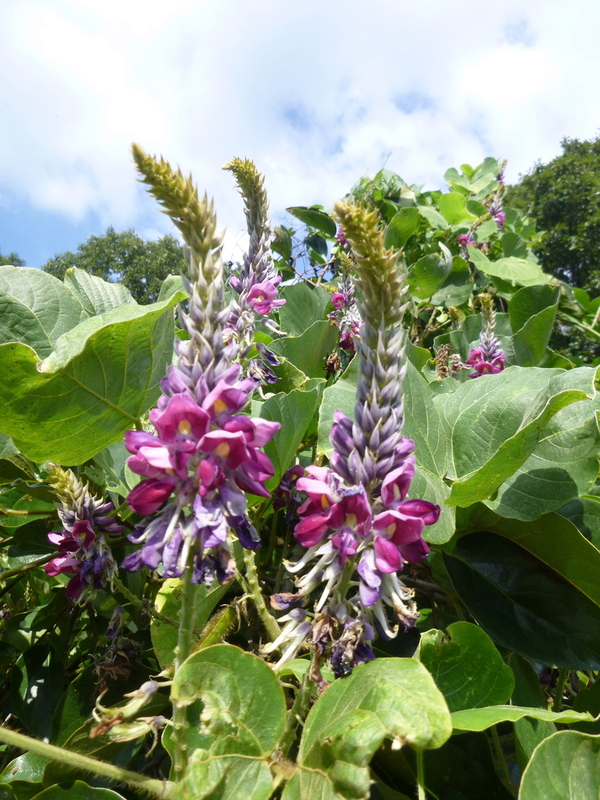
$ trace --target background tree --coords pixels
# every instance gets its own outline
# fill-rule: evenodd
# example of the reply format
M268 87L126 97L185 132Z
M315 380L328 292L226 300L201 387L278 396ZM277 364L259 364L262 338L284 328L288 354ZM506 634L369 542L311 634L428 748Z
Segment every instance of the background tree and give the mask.
M593 296L600 294L600 137L590 141L564 138L562 142L562 154L546 164L538 162L519 184L508 189L506 196L506 204L526 211L533 217L539 230L545 232L533 249L544 270L576 287L584 288Z
M0 250L0 266L5 265L22 266L20 267L26 266L26 262L15 252L12 252L4 256Z
M43 266L44 270L62 280L67 269L77 267L108 281L121 282L127 287L138 302L144 304L156 301L163 281L170 274L179 275L183 265L183 250L181 245L173 236L165 236L156 241L145 241L132 229L118 233L110 226L104 236L92 236L77 248L75 253L67 251L52 258Z

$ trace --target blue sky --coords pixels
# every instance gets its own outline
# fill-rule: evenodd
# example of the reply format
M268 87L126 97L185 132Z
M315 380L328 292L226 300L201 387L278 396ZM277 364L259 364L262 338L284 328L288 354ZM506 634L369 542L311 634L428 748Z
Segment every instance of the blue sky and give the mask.
M0 85L0 251L17 251L33 267L113 225L118 231L130 227L149 238L175 231L136 182L128 147L134 140L192 173L200 188L214 196L221 225L227 226L226 249L234 258L244 244L243 205L222 165L234 156L251 157L265 176L274 218L280 220L286 205L331 204L362 175L386 165L409 182L440 188L447 167L480 162L486 155L509 159L508 180L529 169L537 159L548 160L558 154L562 137L592 138L600 133L599 54L600 5L589 0L573 0L568 10L561 0L508 0L496 4L462 0L421 0L420 4L403 0L305 0L301 3L278 0L103 0L2 0L0 7L0 51L3 55Z

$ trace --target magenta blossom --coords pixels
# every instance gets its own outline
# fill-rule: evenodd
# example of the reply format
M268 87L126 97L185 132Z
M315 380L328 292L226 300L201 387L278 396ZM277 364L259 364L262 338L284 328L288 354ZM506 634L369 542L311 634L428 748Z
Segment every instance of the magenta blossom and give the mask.
M474 368L474 372L470 373L470 377L478 377L487 374L496 374L502 372L505 367L505 355L503 350L498 348L497 352L491 359L487 360L482 348L473 348L469 354L469 358L465 361L466 365Z
M255 312L262 316L267 315L274 308L282 306L286 301L283 299L277 299L278 287L282 277L278 276L270 281L264 281L260 283L255 283L248 293L247 301L251 305Z
M331 298L331 301L335 309L338 310L342 308L346 302L346 298L344 294L340 292L334 292Z

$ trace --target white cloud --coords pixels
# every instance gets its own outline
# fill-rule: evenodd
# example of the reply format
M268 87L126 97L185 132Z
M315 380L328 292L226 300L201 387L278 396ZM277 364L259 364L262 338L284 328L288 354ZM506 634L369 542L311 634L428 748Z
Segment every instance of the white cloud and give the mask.
M0 129L0 195L21 196L40 209L57 211L76 222L93 212L104 224L172 232L168 219L155 213L136 182L128 147L132 139L193 173L200 186L215 195L220 224L228 225L227 248L243 247L243 207L222 164L235 155L252 157L265 175L275 214L290 204L330 203L366 171L374 172L385 164L411 182L440 186L445 168L465 162L476 163L488 155L509 158L509 178L514 179L539 159L553 158L564 135L588 139L598 133L600 118L596 91L600 61L596 45L600 7L591 0L576 0L568 8L556 0L481 5L473 0L425 0L417 4L399 0L342 0L291 2L268 0L102 0L3 0L0 9L0 52L4 53L0 97L4 121Z

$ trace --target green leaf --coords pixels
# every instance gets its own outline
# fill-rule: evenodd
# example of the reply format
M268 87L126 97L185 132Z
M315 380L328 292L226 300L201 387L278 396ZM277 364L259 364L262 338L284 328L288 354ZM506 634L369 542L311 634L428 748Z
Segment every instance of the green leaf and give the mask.
M172 687L172 700L187 707L199 699L203 703L201 732L206 746L194 752L184 780L178 784L173 796L177 800L221 797L236 800L249 797L253 800L267 800L274 788L267 763L284 729L286 710L283 692L272 670L259 658L230 645L216 645L195 653L186 660L175 676Z
M529 260L517 258L502 258L492 262L475 246L469 244L468 249L470 259L478 270L489 276L495 276L501 279L518 285L525 286L532 284L545 284L547 280L539 266Z
M264 452L268 455L275 469L275 474L267 483L268 487L273 488L279 485L282 476L292 464L296 454L305 437L310 424L315 416L324 385L324 381L309 392L297 389L288 394L278 393L264 402L261 409L261 417L268 420L280 422L281 426L272 439L264 448Z
M188 294L183 285L183 281L181 275L169 275L163 280L157 300L157 302L162 302L173 297L173 295L180 293L187 298Z
M9 762L0 775L0 785L8 784L14 781L25 782L33 784L41 783L45 766L48 762L48 759L31 752L21 755Z
M443 552L444 562L455 590L473 617L498 644L533 661L566 669L600 669L600 609L590 600L531 555L513 543L493 533L479 532L466 535L459 539L451 553Z
M49 355L60 336L78 325L80 321L86 317L81 305L69 292L63 283L54 277L38 269L8 266L0 266L0 343L19 342L30 347L42 358Z
M416 297L422 299L428 299L437 291L447 278L452 265L452 259L448 252L448 257L444 257L437 254L433 254L427 255L417 261L408 273L407 283L410 293Z
M421 216L416 208L412 207L405 207L393 216L386 229L385 236L385 248L402 249L410 237L418 230Z
M600 681L595 681L594 683L580 689L573 701L573 709L578 712L589 712L594 719L594 722L581 722L573 724L573 728L581 732L596 735L600 734Z
M274 228L274 233L275 235L271 245L272 250L279 254L288 262L291 258L293 246L291 235L289 230L281 226Z
M473 288L473 282L468 264L462 257L455 256L452 261L452 267L447 277L443 283L431 297L431 303L436 306L457 307L468 301L471 296Z
M270 345L270 349L278 355L282 355L309 378L325 378L325 362L327 355L335 349L338 339L338 330L326 320L317 320L298 337L286 337L276 340Z
M599 399L597 395L593 400L581 401L558 412L548 425L540 443L521 468L501 486L496 499L485 501L487 505L502 516L525 520L535 519L542 514L556 510L572 499L586 493L596 478L598 466L597 458L600 445L600 437L597 420ZM577 370L570 370L564 377L571 376Z
M437 202L440 211L446 221L452 226L464 221L473 221L477 218L466 209L466 199L464 195L457 192L451 192L449 193L440 195Z
M514 686L514 678L511 668L504 664L501 656L492 641L482 629L468 622L457 622L448 626L446 634L436 629L428 631L422 635L417 656L433 676L438 687L445 697L451 712L505 703L509 700Z
M600 738L573 731L559 731L542 742L535 751L523 775L519 796L520 800L598 800L599 793L600 757Z
M555 304L546 308L528 319L521 329L514 334L511 341L515 356L515 360L519 365L529 367L539 365L547 355L547 348L554 326L557 311L558 295Z
M588 713L581 714L573 711L564 711L557 713L545 709L537 708L520 707L511 705L497 705L489 707L468 709L454 712L451 716L454 730L481 731L491 727L501 722L510 721L514 722L525 717L530 717L535 719L558 723L568 723L593 719Z
M449 226L443 216L435 209L429 206L418 206L418 211L421 216L426 219L429 224L436 230L448 230Z
M450 494L450 489L441 478L429 471L417 465L414 477L406 499L423 499L437 504L440 508L441 512L439 520L434 524L426 527L423 533L423 537L429 544L442 544L447 542L453 537L456 527L456 519L455 508L446 505L446 501Z
M356 390L359 372L359 360L356 356L350 363L346 370L334 384L325 388L319 411L318 438L317 448L319 453L329 456L333 450L329 437L333 423L333 413L338 409L354 420L354 409L356 401Z
M555 306L559 299L560 291L558 287L547 285L536 285L534 286L524 287L515 292L509 304L509 319L512 330L515 332L519 331L530 319L540 312L549 307Z
M48 651L42 643L29 647L18 659L11 673L11 695L13 712L20 722L35 736L39 738L49 737L51 730L52 714L63 693L64 668L58 656L54 651Z
M528 254L528 247L526 242L521 235L511 231L506 231L501 237L501 242L503 250L503 255L506 257L514 257L522 259L526 258Z
M78 780L73 783L48 787L35 796L34 800L123 800L123 796L110 789L91 787L82 781Z
M173 663L175 649L178 637L178 627L152 617L151 626L151 634L154 653L162 670ZM215 588L209 589L206 585L202 585L197 588L195 596L195 606L192 622L192 626L195 631L200 633L219 602L225 594L228 587L216 584ZM182 579L165 579L155 600L156 610L166 617L175 621L179 619L181 605L180 598Z
M355 667L351 676L334 682L320 697L311 710L305 724L297 760L299 767L286 786L282 800L304 800L309 797L330 798L368 798L370 783L368 764L372 756L387 737L399 745L408 744L416 750L439 748L449 737L451 730L449 713L445 701L425 668L414 659L384 658Z
M600 550L600 499L592 496L575 498L555 512L564 517L572 523L596 548Z
M72 267L66 271L64 281L65 286L71 294L81 305L87 315L92 316L106 313L125 304L137 304L135 300L127 288L123 284L107 282L96 276L76 267Z
M527 460L541 440L544 431L549 422L558 411L578 401L587 399L585 392L578 390L565 390L550 398L539 415L521 428L518 432L504 442L490 460L464 480L454 483L448 504L464 507L493 496L501 484L516 472Z
M124 306L107 314L88 319L59 339L54 352L41 363L32 348L22 344L0 344L0 428L11 436L21 452L36 462L51 460L70 465L83 463L114 442L143 415L160 393L159 383L171 359L173 335L173 316L170 310L182 296L176 294L169 301L146 306Z
M321 210L313 208L298 206L300 207L290 207L285 210L293 215L309 227L318 229L330 237L335 237L337 230L336 224L330 216Z
M482 505L478 505L469 515L469 525L475 528L499 534L517 544L555 571L593 601L596 605L600 606L600 550L592 543L566 518L556 513L546 514L533 521L526 522L500 517L487 509Z
M188 706L198 699L204 704L203 727L211 748L215 748L221 753L236 753L260 757L270 756L284 729L286 712L284 696L278 681L270 667L260 658L231 645L224 644L209 647L191 655L181 666L173 680L171 697L179 705Z
M280 296L287 301L279 310L279 318L281 329L292 336L301 336L315 321L326 319L326 309L330 302L331 294L322 287L313 287L304 281L290 286L281 287Z

